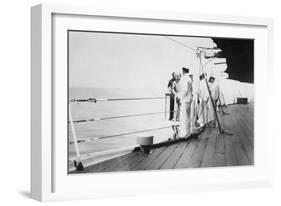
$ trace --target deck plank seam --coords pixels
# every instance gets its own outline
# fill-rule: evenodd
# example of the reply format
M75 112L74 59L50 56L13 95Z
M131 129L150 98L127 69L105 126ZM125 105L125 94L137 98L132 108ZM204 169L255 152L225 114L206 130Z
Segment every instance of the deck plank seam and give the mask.
M203 161L203 158L205 154L207 148L208 141L207 140L204 141L207 141L205 144L204 151L202 155L202 158L200 158L199 163L198 169L199 167L200 169Z
M241 137L241 133L239 134L233 134L238 138L239 142L241 145L241 147L247 158L250 164L251 164L251 162L248 152L252 152L250 151L248 151L245 147L242 140L243 137ZM233 126L234 127L236 131L240 131L234 123ZM232 121L233 124L233 120L234 121L232 117L230 118ZM252 147L251 149L253 149Z
M152 159L149 163L145 168L142 169L145 170L150 170L148 169L154 161L156 159L169 147L167 146L165 146L163 150L162 148L162 152L161 150L159 154L158 154L153 158Z
M176 168L176 164L177 165L179 161L182 157L185 151L190 143L190 140L185 146L184 150L182 152L175 163L173 167L173 169Z
M161 163L158 169L160 169L167 161L171 156L171 154L172 156L175 151L180 145L179 143L177 146L176 144L176 146L170 153L170 155L167 155L167 159L166 157L165 159L162 163L162 165Z
M188 168L191 163L191 161L197 149L200 142L201 141L197 140L196 146L192 153L190 157L190 161L189 161L188 166Z

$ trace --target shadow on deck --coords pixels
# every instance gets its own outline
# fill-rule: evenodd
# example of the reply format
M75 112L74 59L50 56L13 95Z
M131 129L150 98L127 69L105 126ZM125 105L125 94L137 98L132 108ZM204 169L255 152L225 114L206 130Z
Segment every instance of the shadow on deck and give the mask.
M87 173L108 172L127 171L150 170L168 169L187 168L213 167L228 166L253 165L254 159L254 123L253 104L249 104L245 105L231 105L223 109L228 113L224 115L219 111L219 116L223 129L232 133L232 136L224 135L218 133L217 128L207 128L201 133L197 139L192 138L185 141L180 141L175 144L167 144L160 147L154 148L150 154L144 154L140 152L134 152L87 167L82 171L71 173Z

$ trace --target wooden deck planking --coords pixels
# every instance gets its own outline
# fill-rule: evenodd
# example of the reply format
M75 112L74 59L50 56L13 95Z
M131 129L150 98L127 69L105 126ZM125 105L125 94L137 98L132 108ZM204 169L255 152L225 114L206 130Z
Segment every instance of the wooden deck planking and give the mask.
M239 114L239 115L235 116L241 120L239 121L243 123L243 125L246 125L247 132L248 132L253 135L254 131L253 129L254 127L254 119L253 108L250 108L254 106L253 105L249 105L247 108L241 107L242 108L238 110ZM251 128L250 130L248 129Z
M205 152L208 139L207 138L203 138L201 139L200 139L198 144L188 163L186 168L197 168L201 166L202 160Z
M233 135L224 135L224 151L225 153L224 162L226 166L234 166L238 165L238 163L237 158L234 146L234 139L236 139L232 136L235 135L236 131L234 129L232 121L229 116L234 114L230 114L234 112L236 112L231 108L229 109L227 109L228 114L224 115L221 115L221 119L223 123L224 130L230 133L233 133Z
M191 139L188 144L185 151L184 152L178 161L175 166L175 168L186 168L189 163L190 160L192 156L195 151L198 144L199 140Z
M216 129L212 129L210 135L208 136L208 140L206 149L204 155L202 159L201 167L211 167L213 166L215 151L215 147L216 143L217 133Z
M213 166L225 166L225 136L222 134L217 134L217 136L215 148L214 159Z
M237 111L241 114L234 117L237 122L238 120L237 124L239 124L243 129L242 131L246 136L249 140L251 140L253 136L254 132L254 126L252 121L249 122L249 117L250 119L251 115L247 115L246 117L245 112L239 111Z
M239 124L242 129L242 134L243 132L245 136L250 142L251 143L253 144L254 142L253 143L254 135L254 126L251 125L245 122L244 119L240 118L240 122ZM251 128L253 129L248 129Z
M249 118L254 116L252 115L251 115L244 110L247 109L247 110L252 109L253 111L253 105L249 105L246 109L244 104L241 110L240 108L237 112L239 112L239 115L233 116L232 118L234 126L235 127L237 128L236 134L238 135L240 139L240 143L242 144L242 148L245 152L250 164L253 164L254 160L254 139L253 135L254 129L254 123L252 118L252 124L246 124L245 125L244 120L250 121L251 118Z
M167 160L160 168L161 169L171 169L175 168L176 165L178 161L181 157L186 149L186 148L188 144L187 142L183 142L185 143L180 143L178 147L174 150L173 154L170 155Z
M126 160L131 158L131 157L135 155L134 153L129 153L129 154L116 158L105 161L97 164L86 167L83 171L80 171L80 173L95 172L104 172L108 170L109 172L112 168L116 168L120 166L118 165L123 165Z
M119 165L120 166L113 169L116 171L129 171L136 167L139 164L146 158L146 155L136 152L134 156L130 158L126 159L128 160L123 163L125 164Z
M230 118L232 121L234 131L233 132L233 138L235 143L238 143L242 146L238 146L243 150L240 152L244 152L249 161L249 163L253 164L253 144L242 131L243 129L239 123L238 124L238 120L233 120L233 117L230 117Z
M94 172L130 171L141 170L155 170L162 169L185 168L211 167L216 166L228 166L249 165L253 164L254 154L254 134L253 129L254 125L253 110L253 104L247 105L232 105L223 110L229 114L225 115L221 112L219 112L220 121L224 130L225 130L234 134L231 136L217 133L217 128L206 128L204 132L200 134L199 139L192 139L167 146L163 146L152 150L152 153L148 154L144 154L140 152L132 152L126 155L102 162L85 168L83 173Z
M150 167L144 168L142 169L149 169L153 170L160 169L161 167L168 159L173 153L180 144L174 144L172 145L171 145L165 148L164 152L163 152L156 158L151 162Z
M250 165L250 163L245 153L245 152L242 147L241 143L235 142L234 145L235 150L238 162L238 165Z
M148 168L149 168L153 161L155 159L163 152L165 151L166 147L162 147L160 148L154 149L152 153L148 155L147 156L141 163L136 166L137 167L132 168L132 170L144 170Z
M193 166L191 165L197 165L193 167L198 167L201 165L202 161L202 157L204 154L208 138L209 134L211 131L211 129L210 128L206 128L200 135L199 133L198 139L190 139L191 146L190 144L189 147L191 147L191 151L192 152L188 153L183 152L181 156L179 158L175 165L175 168L185 168L183 167L189 168ZM186 150L188 149L187 147Z
M236 154L234 146L234 142L232 138L232 136L225 136L225 165L228 166L234 166L238 165L237 157Z

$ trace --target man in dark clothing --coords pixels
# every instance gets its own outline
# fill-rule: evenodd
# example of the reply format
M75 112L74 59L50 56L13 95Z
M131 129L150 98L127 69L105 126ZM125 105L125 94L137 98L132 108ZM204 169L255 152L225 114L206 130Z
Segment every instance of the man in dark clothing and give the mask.
M170 95L170 113L169 120L173 120L174 114L174 109L175 95L173 90L173 86L176 79L175 76L175 72L173 72L172 75L172 79L169 80L168 84L168 88Z

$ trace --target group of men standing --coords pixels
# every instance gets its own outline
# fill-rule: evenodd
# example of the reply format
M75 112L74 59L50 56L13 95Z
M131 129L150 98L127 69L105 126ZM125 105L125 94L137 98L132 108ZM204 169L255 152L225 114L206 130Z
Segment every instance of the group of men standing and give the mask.
M182 73L178 73L172 72L172 79L168 82L168 87L170 94L170 115L169 120L174 120L180 123L179 137L183 138L188 137L193 133L193 129L203 127L206 125L216 126L215 113L216 107L219 100L220 92L218 84L215 82L215 78L211 75L207 81L207 73L200 74L198 82L196 87L194 84L193 74L189 73L189 69L184 67L182 69Z

